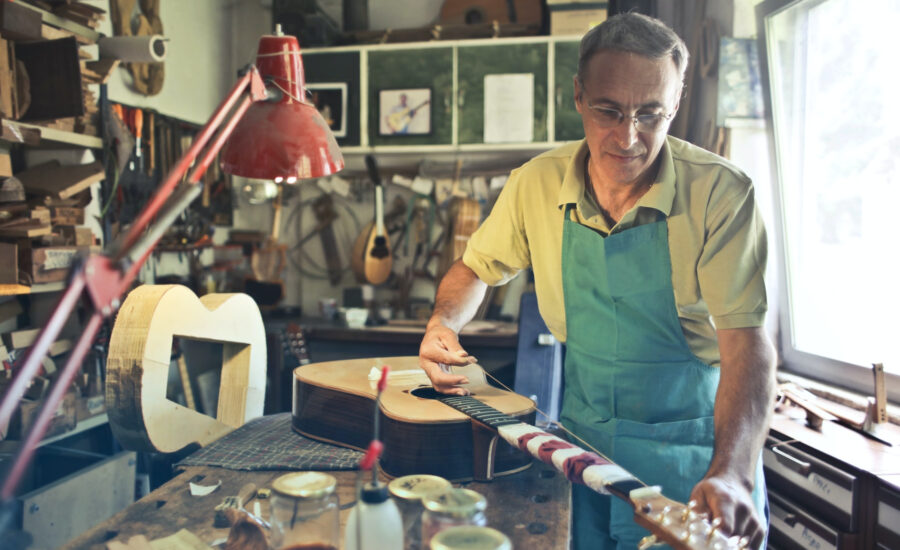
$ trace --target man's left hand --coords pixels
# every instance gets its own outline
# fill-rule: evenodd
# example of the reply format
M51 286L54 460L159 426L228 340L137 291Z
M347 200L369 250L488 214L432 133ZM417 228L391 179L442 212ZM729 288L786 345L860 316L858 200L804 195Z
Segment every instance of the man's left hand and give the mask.
M747 537L749 541L747 548L760 548L765 540L765 529L756 512L751 494L743 483L738 479L722 476L708 476L699 482L692 491L691 498L696 504L695 510L700 513L707 512L712 520L719 518L721 522L719 529L726 535L733 536Z

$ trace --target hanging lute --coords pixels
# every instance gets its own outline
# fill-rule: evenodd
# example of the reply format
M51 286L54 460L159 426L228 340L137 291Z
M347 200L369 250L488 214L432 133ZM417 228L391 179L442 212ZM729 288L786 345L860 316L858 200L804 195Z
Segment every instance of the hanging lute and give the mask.
M387 280L392 270L392 253L384 222L383 187L375 160L372 155L367 155L365 159L370 179L375 188L375 216L372 224L368 225L358 237L354 245L351 266L358 280L362 283L377 285Z

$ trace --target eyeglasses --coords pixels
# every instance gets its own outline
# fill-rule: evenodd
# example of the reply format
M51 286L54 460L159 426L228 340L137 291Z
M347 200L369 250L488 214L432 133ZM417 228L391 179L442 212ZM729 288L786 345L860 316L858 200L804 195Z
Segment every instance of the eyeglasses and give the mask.
M602 107L588 104L588 108L592 111L595 120L600 127L607 128L615 127L622 123L625 118L632 120L635 127L638 132L647 133L655 133L661 130L666 122L674 116L674 112L667 114L657 113L653 113L630 115L626 115L617 109Z

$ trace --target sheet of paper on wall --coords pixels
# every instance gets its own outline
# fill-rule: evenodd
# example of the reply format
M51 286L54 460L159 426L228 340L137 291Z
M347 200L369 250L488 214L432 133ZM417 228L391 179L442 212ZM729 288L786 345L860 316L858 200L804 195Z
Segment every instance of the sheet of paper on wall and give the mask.
M533 141L534 116L534 75L530 73L522 74L493 74L484 76L484 143L517 143Z

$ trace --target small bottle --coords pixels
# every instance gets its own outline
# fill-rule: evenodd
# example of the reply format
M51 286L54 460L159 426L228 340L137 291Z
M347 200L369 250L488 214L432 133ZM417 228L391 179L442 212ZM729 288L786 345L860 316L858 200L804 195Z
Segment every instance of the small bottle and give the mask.
M270 515L271 531L271 545L274 550L338 550L340 542L339 502L335 490L337 481L333 476L316 472L295 472L281 476L274 481Z
M394 501L389 498L387 486L379 482L371 482L364 485L356 505L351 510L344 535L344 550L403 550L403 529L401 515Z
M459 488L455 488L439 494L435 494L425 497L422 502L425 509L422 516L422 542L426 549L433 536L449 527L466 525L479 526L486 526L485 510L487 502L484 496L472 490Z
M397 478L391 481L388 485L389 492L399 508L403 522L404 536L404 550L422 550L421 534L422 499L429 495L444 492L452 488L450 482L443 478L437 476L424 474L415 474Z
M430 550L512 550L511 540L503 533L490 527L474 526L454 526L443 530L433 537L430 544Z

